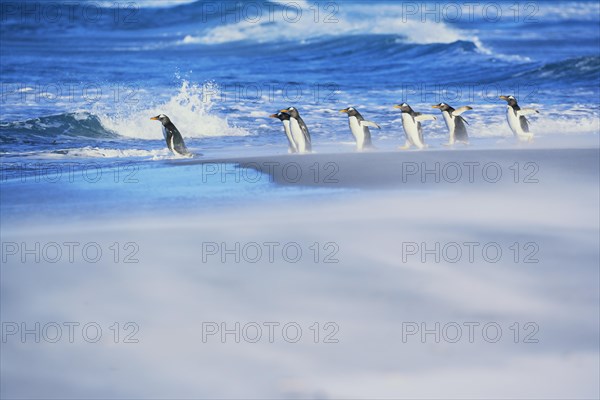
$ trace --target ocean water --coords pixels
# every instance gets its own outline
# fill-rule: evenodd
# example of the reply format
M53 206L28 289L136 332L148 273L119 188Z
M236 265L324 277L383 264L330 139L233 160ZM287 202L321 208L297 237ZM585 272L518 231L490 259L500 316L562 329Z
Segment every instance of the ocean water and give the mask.
M399 2L387 1L314 3L309 1L273 2L149 1L130 2L30 3L17 1L2 3L1 48L2 113L0 119L1 154L5 161L39 159L121 159L152 160L171 157L164 146L160 126L148 118L161 112L170 116L193 151L206 155L286 151L281 125L267 115L290 105L297 106L312 132L315 149L352 150L346 118L337 111L352 104L383 127L372 134L381 147L401 144L402 134L394 104L406 101L419 111L432 111L429 106L444 101L454 105L471 105L476 109L468 115L472 138L511 139L499 94L514 94L523 106L536 106L542 113L533 120L532 129L538 136L598 133L600 70L600 7L596 1L492 2L472 6L454 2ZM441 119L425 128L425 139L443 138L446 129Z

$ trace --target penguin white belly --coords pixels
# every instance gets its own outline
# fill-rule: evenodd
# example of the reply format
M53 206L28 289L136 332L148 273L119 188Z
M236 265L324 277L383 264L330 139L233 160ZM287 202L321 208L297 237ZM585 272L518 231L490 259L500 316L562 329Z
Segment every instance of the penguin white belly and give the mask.
M455 142L455 127L456 129L455 119L456 117L451 116L449 112L447 111L443 111L442 114L448 129L450 137L449 138L449 144L454 144Z
M295 118L291 118L290 121L291 134L299 152L301 153L305 153L307 149L307 144L301 128L298 122Z
M421 141L418 129L418 124L411 115L407 113L402 113L402 122L406 137L409 142L413 145L419 148L424 148L424 144Z
M525 135L521 128L519 118L516 114L512 108L512 107L508 106L507 109L507 119L509 126L511 129L515 137L517 137Z
M284 130L289 142L290 152L296 152L297 150L297 146L295 141L292 135L291 129L290 122L289 120L283 120L282 123L283 121Z
M365 127L361 126L359 120L354 116L349 117L349 123L351 131L356 141L357 149L362 150L364 149L366 137L365 132Z
M507 106L507 120L510 127L515 137L520 140L530 140L533 136L532 132L527 132L523 131L520 120L520 116L515 113L511 106Z

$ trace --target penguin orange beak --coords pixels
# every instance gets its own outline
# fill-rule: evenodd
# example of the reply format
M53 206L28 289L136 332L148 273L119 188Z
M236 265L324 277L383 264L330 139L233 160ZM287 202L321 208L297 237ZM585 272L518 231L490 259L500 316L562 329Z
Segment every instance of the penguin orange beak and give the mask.
M289 113L289 110L285 109L281 109L283 110L280 110L280 112L285 113Z
M151 117L150 120L159 120L159 118L157 117Z
M506 96L499 96L500 99L507 101L508 99L508 97Z
M271 118L277 118L277 114L272 114L268 117Z
M395 105L393 108L397 109L401 109L402 108L401 105Z
M348 109L343 109L338 112L342 113L348 113Z
M441 107L438 105L433 105L432 108L440 109Z

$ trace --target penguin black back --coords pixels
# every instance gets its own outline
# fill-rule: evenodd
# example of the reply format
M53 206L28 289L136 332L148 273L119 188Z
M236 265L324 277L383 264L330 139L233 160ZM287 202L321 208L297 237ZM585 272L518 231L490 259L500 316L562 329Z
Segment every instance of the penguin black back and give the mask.
M190 154L184 142L182 135L176 127L166 115L162 114L151 118L153 120L158 120L162 123L163 127L163 134L165 138L167 146L169 150L177 154L184 155Z

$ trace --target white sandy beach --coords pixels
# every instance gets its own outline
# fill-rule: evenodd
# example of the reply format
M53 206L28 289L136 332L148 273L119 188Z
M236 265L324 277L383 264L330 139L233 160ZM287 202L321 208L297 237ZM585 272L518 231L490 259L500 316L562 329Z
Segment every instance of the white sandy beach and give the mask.
M175 161L176 167L163 167L183 181L192 174L216 178L224 161L250 167L273 165L273 184L263 175L260 185L270 186L270 192L216 208L201 204L182 203L177 190L157 200L151 216L136 212L137 204L122 204L119 215L78 207L74 216L21 220L13 215L2 227L2 243L96 243L104 252L99 263L87 262L77 250L72 263L65 254L54 264L45 259L4 253L1 274L2 321L44 326L52 321L63 326L63 337L54 344L51 325L35 344L35 335L6 334L14 325L3 327L1 393L3 398L91 398L189 398L445 398L557 398L586 399L599 397L599 271L598 147L571 149L511 149L480 151L437 151L261 157L239 159ZM96 323L103 329L98 343L88 343L77 329L70 344L64 322ZM496 164L503 174L500 180L479 171L454 183L451 169L466 163L473 168ZM40 190L34 185L25 185L22 191L3 192L3 213L20 212L13 205L30 190ZM309 172L316 162L322 173L329 162L337 168L330 182ZM280 169L296 162L304 176L292 183ZM124 343L126 322L137 323L136 343ZM130 241L139 246L133 257L139 263L123 263ZM228 191L237 191L234 173L219 180ZM413 246L434 248L436 243L449 252L425 255ZM300 185L307 188L291 196L268 195ZM415 327L434 330L439 322L438 335L407 334ZM115 262L111 245L116 241L122 249ZM421 169L435 170L437 162L441 173L420 176ZM119 344L114 342L114 322L120 322ZM237 242L242 250L226 255L221 246L234 250ZM471 261L464 243L475 243ZM502 250L502 255L482 252L483 247ZM166 204L174 204L174 213L161 212ZM234 331L221 338L221 327ZM464 253L457 260L455 243ZM461 327L462 335L456 340L456 326ZM255 341L258 325L263 335Z

